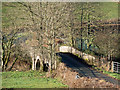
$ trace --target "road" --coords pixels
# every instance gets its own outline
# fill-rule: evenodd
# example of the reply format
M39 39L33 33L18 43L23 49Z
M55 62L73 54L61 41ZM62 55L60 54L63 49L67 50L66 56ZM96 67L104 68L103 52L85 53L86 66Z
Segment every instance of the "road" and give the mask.
M59 53L59 55L62 59L62 62L66 64L66 66L71 68L79 73L81 76L86 77L97 78L104 79L104 80L112 83L120 86L120 82L117 80L105 75L105 74L99 72L93 69L88 65L84 63L84 61L71 54L67 53Z

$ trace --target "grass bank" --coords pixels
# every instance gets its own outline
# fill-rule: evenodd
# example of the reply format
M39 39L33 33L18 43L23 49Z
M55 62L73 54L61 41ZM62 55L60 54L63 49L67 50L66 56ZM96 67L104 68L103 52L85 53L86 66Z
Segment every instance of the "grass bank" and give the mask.
M105 71L103 71L103 73L108 74L108 75L117 79L120 80L120 74L111 72Z
M93 68L104 73L105 74L106 74L116 79L120 80L120 74L112 72L106 71L100 68L96 67L93 66Z
M44 73L41 73L37 71L33 71L21 72L16 71L12 72L3 72L2 75L2 88L63 88L68 86L61 83L61 82L55 79L51 78L46 78L45 75L47 73L42 72Z

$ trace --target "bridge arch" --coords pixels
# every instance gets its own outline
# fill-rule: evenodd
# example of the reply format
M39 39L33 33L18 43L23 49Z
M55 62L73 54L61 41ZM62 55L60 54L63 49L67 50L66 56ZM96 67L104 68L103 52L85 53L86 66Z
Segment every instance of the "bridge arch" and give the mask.
M35 63L34 66L35 70L40 70L40 68L41 60L39 56L37 56L34 63Z

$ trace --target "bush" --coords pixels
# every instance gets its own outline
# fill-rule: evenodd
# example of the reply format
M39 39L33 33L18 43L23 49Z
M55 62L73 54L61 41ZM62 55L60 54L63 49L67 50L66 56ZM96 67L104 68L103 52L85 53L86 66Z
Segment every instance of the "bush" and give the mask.
M89 50L87 50L84 51L86 54L95 55L95 53Z

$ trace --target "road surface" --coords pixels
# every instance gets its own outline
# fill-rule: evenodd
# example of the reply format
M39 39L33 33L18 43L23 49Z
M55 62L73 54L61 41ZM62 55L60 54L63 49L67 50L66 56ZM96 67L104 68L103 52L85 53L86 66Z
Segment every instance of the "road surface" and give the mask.
M106 81L110 82L114 84L116 84L120 86L120 82L117 80L108 76L106 76L106 75L99 72L93 69L88 65L82 62L84 61L80 59L71 54L67 53L59 53L59 56L62 57L62 62L66 64L66 66L71 68L79 73L81 76L86 77L97 78L104 79Z

